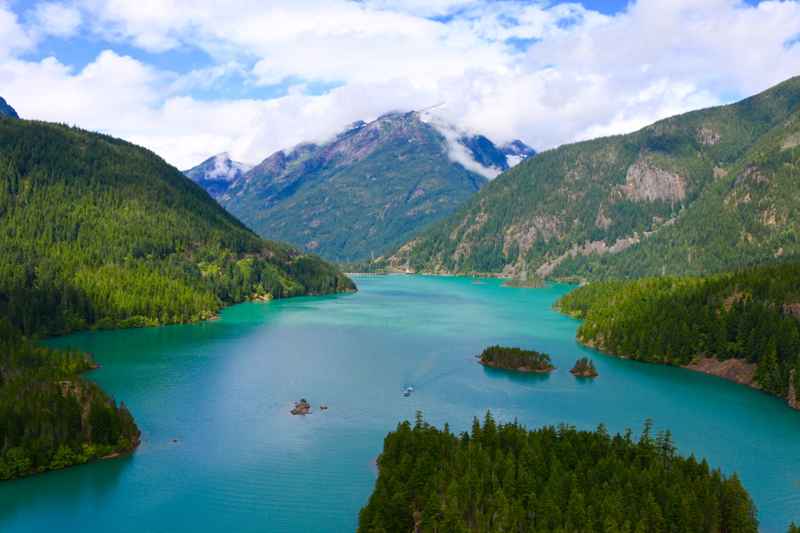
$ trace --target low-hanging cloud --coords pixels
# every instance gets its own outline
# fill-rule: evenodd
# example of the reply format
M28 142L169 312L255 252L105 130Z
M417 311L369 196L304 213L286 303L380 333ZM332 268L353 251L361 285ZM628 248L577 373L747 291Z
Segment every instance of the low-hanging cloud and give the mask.
M408 0L399 2L330 0L284 1L234 0L224 3L201 0L77 0L68 4L42 3L20 13L0 1L0 92L25 117L70 123L120 136L148 147L179 167L189 167L215 153L227 151L235 158L254 164L275 150L306 141L322 141L357 119L368 120L390 110L420 109L444 100L439 116L463 130L480 132L501 143L519 137L539 150L594 136L627 132L669 115L749 95L800 72L800 2L771 0L753 6L737 0L639 0L617 15L604 15L574 4L509 1ZM67 67L58 56L32 60L30 54L48 33L66 40L76 33L103 42L106 49L82 69ZM173 72L156 67L142 59L168 50L198 49L209 56L211 65L191 72ZM285 95L275 98L209 98L216 86L234 81L257 95L259 87L286 84ZM137 59L118 52L121 45L148 52ZM60 12L69 14L70 20L47 15Z

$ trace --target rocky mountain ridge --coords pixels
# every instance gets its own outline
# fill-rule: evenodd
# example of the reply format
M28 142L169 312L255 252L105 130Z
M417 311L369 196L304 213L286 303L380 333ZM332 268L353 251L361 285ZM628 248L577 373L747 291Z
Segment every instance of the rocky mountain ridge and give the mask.
M356 121L328 142L300 144L289 150L277 151L243 174L225 183L225 189L197 181L211 192L226 209L259 233L290 242L303 249L333 260L350 261L367 259L395 247L421 229L453 212L493 177L536 152L519 140L499 147L484 136L463 132L423 112L392 112L370 122Z
M637 132L566 145L537 155L498 177L454 215L433 226L375 263L373 267L437 273L493 273L510 276L522 271L536 272L540 276L570 277L639 276L649 274L685 274L706 273L800 255L800 244L794 238L800 227L790 213L800 207L796 174L800 158L800 78L794 78L738 103L697 111L662 120Z
M209 158L198 165L188 170L183 171L184 175L191 179L203 187L212 197L217 198L225 193L233 182L243 176L252 166L241 162L233 161L228 152L224 152Z
M2 116L19 119L19 116L15 110L12 106L8 104L4 98L0 97L0 116Z

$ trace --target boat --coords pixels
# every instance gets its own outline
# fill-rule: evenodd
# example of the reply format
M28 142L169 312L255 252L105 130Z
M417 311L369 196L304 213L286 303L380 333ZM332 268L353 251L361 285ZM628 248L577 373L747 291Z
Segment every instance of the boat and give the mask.
M414 388L410 386L404 389L403 394L404 397L409 397L414 390Z

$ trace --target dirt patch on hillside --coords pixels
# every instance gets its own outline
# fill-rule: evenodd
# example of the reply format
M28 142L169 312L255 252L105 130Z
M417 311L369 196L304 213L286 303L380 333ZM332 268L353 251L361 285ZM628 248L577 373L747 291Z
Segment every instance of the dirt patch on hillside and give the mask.
M756 369L756 364L749 363L740 359L734 359L720 360L715 358L704 357L695 359L692 363L685 365L685 368L707 374L716 376L757 389L761 388L754 380Z

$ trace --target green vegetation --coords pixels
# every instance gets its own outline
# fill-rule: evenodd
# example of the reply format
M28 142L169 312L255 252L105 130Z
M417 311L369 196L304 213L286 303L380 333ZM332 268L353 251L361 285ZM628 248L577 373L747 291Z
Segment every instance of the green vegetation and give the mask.
M525 350L514 347L504 347L495 345L487 348L479 355L480 363L487 366L526 372L536 372L543 373L552 371L554 368L549 355L532 350Z
M488 412L482 425L475 419L471 432L455 436L446 425L442 431L429 425L418 415L415 425L403 422L385 438L383 451L378 460L379 474L372 496L360 513L358 533L397 532L520 532L691 533L716 532L741 533L758 531L753 503L736 476L726 477L703 461L678 456L667 431L652 437L650 422L637 442L630 434L610 436L602 426L592 433L566 426L546 427L531 432L516 423L497 424Z
M800 76L736 104L693 112L663 120L634 133L571 144L541 153L498 177L465 204L457 213L430 228L377 264L419 271L461 273L486 272L535 272L545 277L579 276L588 279L658 275L700 275L800 256L800 218L794 215L800 208L796 176L800 163Z
M4 320L0 318L0 481L83 463L112 454L131 452L139 440L139 431L124 404L118 406L94 384L81 378L78 374L94 366L86 354L46 349L27 341Z
M320 259L303 255L288 246L261 240L218 206L205 192L151 152L116 139L59 125L4 119L0 123L0 316L5 316L26 335L57 335L78 329L139 326L190 322L210 317L225 305L268 294L276 298L296 295L329 293L353 288L352 282Z
M77 375L91 367L84 355L38 348L30 339L88 328L136 327L189 322L211 317L223 306L255 297L285 297L304 294L322 294L354 289L352 282L331 265L284 245L263 241L226 212L200 188L152 153L120 140L59 125L0 118L0 402L0 480L85 462L105 455L130 451L138 442L138 430L124 405L119 407L95 385Z
M753 382L764 390L794 402L791 392L800 390L800 264L784 264L704 277L674 277L648 278L632 281L611 281L591 283L566 295L556 304L561 311L585 320L578 330L578 340L609 353L644 361L680 365L690 364L696 357L711 357L722 360L733 359L756 365Z
M577 360L574 366L570 371L575 376L582 377L597 377L598 373L596 369L592 360L586 357L584 357Z
M321 145L301 145L290 151L276 153L248 172L247 179L236 180L219 199L221 204L258 233L289 242L303 249L337 261L361 261L400 245L423 227L452 213L487 182L485 178L449 160L446 140L434 127L421 121L417 113L392 113L369 124L358 126Z

